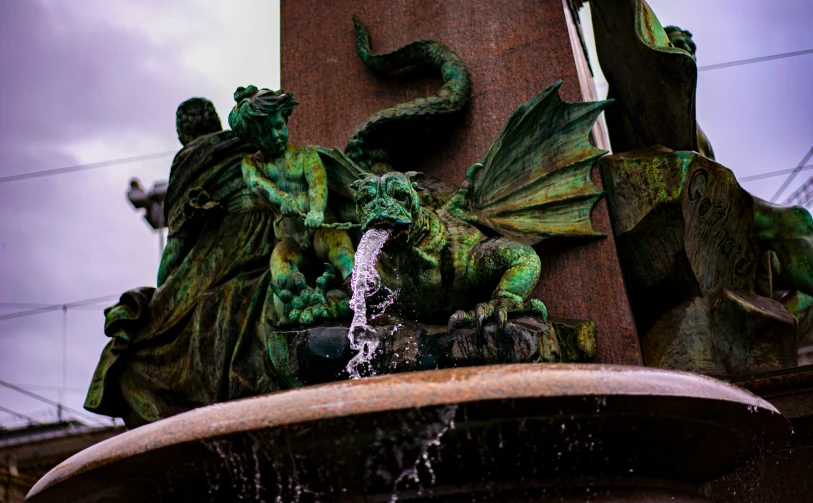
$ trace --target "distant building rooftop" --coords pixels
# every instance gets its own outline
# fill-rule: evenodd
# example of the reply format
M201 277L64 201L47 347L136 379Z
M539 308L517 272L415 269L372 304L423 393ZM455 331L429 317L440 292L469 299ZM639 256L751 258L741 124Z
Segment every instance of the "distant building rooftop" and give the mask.
M0 502L17 503L22 502L25 495L35 482L52 468L74 454L92 445L125 431L124 426L91 426L78 421L65 421L56 423L34 424L25 427L9 429L0 429Z

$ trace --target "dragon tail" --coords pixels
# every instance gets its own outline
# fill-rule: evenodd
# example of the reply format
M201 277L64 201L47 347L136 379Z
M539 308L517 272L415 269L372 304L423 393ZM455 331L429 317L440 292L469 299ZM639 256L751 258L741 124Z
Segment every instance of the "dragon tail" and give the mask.
M450 118L463 109L469 98L470 86L468 72L464 63L454 52L442 43L431 40L416 41L387 53L377 54L372 51L369 32L358 17L354 16L358 54L366 66L377 72L391 72L413 65L422 65L440 69L443 86L434 94L389 107L370 116L352 135L345 149L349 158L365 168L376 161L388 161L387 151L393 147L392 139L398 139L400 143L408 142L410 137L427 132L443 124L445 118Z

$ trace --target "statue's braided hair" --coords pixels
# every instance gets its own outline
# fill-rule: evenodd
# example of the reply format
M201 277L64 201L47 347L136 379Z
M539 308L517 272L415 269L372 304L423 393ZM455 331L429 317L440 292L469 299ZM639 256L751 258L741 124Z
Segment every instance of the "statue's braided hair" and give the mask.
M221 131L222 127L220 119L212 102L205 98L195 97L185 101L178 106L176 113L176 129L179 140L182 145L186 145L198 137L215 132Z
M286 93L282 90L274 91L267 89L259 89L255 86L251 85L245 87L238 87L234 94L236 103L229 115L229 124L233 131L243 137L248 131L248 123L261 117L265 117L279 112L286 121L298 104L291 93Z

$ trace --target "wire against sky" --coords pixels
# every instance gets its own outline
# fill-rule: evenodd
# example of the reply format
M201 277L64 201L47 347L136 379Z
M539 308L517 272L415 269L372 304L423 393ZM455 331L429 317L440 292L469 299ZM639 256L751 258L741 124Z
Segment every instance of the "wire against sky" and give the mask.
M698 67L698 72L715 70L720 69L757 63L773 60L787 58L809 54L813 54L813 48L805 50L783 53L767 56L727 62L702 66ZM599 81L594 84L602 87L610 85L605 81Z
M27 421L32 424L40 425L42 423L31 417L27 415L19 413L10 409L0 406L0 411L5 413Z
M0 177L0 183L22 180L60 174L125 164L136 162L161 158L176 154L178 151L169 151L130 157L79 165L21 174L4 177ZM698 67L698 72L707 71L762 62L767 61L804 55L813 53L813 49L797 51L767 56L734 61L702 66ZM607 86L608 82L594 82L598 86Z
M109 424L88 414L71 408L37 394L31 392L19 387L1 380L0 381L0 386L3 386L50 405L71 413L77 416L104 426L108 426Z
M60 310L65 309L79 308L91 304L118 299L121 295L111 295L63 304L59 304L42 307L4 315L0 315L0 321L10 319L33 315Z
M761 179L768 178L791 173L797 170L800 172L808 170L813 168L813 164L807 164L809 165L802 166L800 170L797 166L797 168L791 168L780 170L742 177L737 178L739 182L744 182L757 180ZM2 307L1 303L0 307Z
M167 157L171 155L175 155L177 151L169 151L130 157L110 160L53 169L15 175L4 177L0 177L0 183L15 181L74 172L112 166L128 164L136 162L157 159Z
M747 59L709 65L706 65L698 67L698 72L707 71L744 65L779 59L780 59L804 55L813 53L813 49L784 53L768 56Z
M813 154L813 146L811 148L799 163L793 170L774 195L770 201L774 203L785 190L789 184L793 181L797 174L801 171Z
M30 384L12 383L8 383L15 386L32 391L65 391L71 393L81 393L86 394L88 390L87 388L77 387L65 387L54 385ZM50 408L47 410L51 410Z

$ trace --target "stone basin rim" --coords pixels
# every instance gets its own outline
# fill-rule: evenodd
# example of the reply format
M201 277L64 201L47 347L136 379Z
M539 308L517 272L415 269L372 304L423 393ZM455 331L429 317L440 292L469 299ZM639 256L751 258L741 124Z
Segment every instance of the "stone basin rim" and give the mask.
M227 435L353 415L504 399L631 396L681 397L731 402L782 418L778 410L762 398L731 384L698 374L644 367L597 364L509 364L434 370L384 375L350 381L341 381L293 389L206 406L137 428L94 445L65 460L40 479L26 497L28 501L66 480L127 458L174 445L216 439Z

